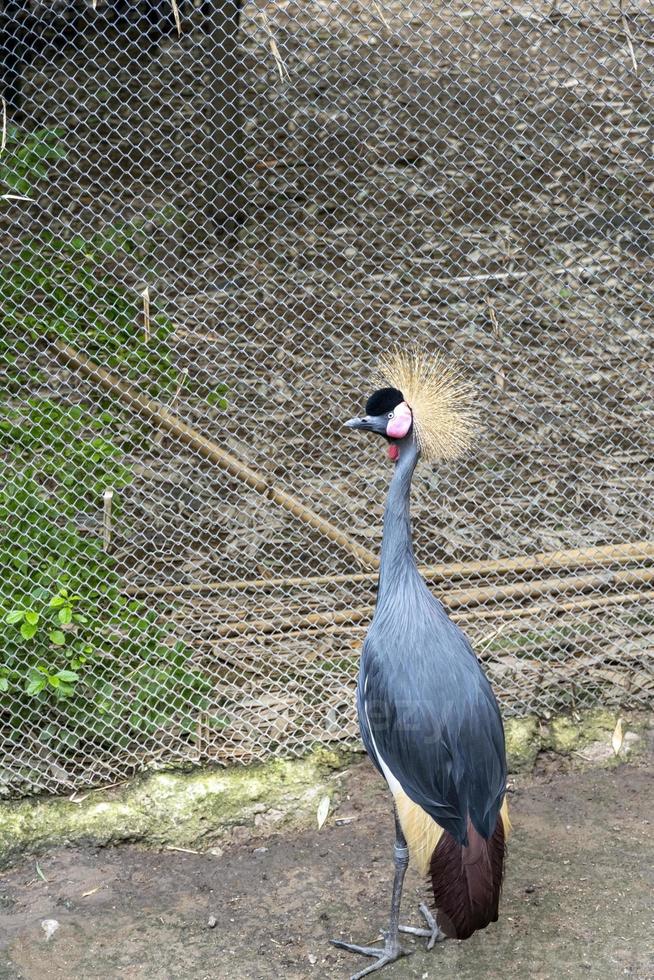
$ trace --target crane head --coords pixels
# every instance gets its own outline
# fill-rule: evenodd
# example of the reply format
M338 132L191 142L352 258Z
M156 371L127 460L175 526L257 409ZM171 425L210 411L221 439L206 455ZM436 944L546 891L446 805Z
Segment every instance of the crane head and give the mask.
M346 425L351 428L372 431L386 437L389 443L388 454L394 462L399 458L402 440L409 437L415 442L423 461L430 462L457 459L468 449L478 427L474 389L466 380L461 378L455 367L440 356L420 347L400 348L394 347L380 356L375 376L379 389L367 400L365 417L350 420Z
M407 404L401 391L397 388L387 387L375 391L368 400L365 408L366 414L362 417L351 419L344 424L350 428L373 432L383 436L388 440L388 455L391 460L396 461L399 457L399 450L397 442L407 436L411 430L413 423L413 418L411 410Z

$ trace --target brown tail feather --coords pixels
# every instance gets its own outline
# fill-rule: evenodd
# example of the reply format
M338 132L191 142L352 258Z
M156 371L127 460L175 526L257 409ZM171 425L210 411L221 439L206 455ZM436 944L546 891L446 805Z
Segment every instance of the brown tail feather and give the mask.
M498 918L498 909L504 864L505 836L503 818L499 815L495 831L489 840L484 839L468 822L468 846L464 847L445 831L434 849L430 864L430 874L439 925L447 937L459 939L469 938L475 930L484 928Z

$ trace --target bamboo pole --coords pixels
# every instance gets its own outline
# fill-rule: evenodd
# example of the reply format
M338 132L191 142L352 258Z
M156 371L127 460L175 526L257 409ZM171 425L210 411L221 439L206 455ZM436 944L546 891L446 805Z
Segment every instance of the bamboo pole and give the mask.
M636 542L548 552L509 558L462 562L455 562L420 566L419 571L428 581L442 581L461 578L549 569L592 567L654 558L654 541ZM130 586L124 591L136 595L181 594L187 592L208 592L241 591L251 589L284 588L303 586L353 584L375 581L379 572L366 572L323 576L305 576L218 581L183 584L159 585L146 587Z
M451 617L455 622L464 624L473 623L480 620L508 620L518 618L526 618L537 614L548 613L555 615L568 612L574 612L607 606L633 604L654 600L654 591L648 590L597 596L565 602L553 601L531 604L527 606L512 606L495 609L474 609L469 612L453 612ZM365 623L349 624L345 623L325 628L325 632L331 634L352 631L362 632L367 628ZM300 637L304 634L300 631L290 636Z
M515 607L507 609L487 610L474 610L469 613L454 614L452 618L458 621L501 618L506 619L525 617L537 613L550 612L557 615L567 612L574 612L596 608L602 608L606 606L645 602L654 599L654 590L623 593L612 595L600 595L583 599L560 602L535 603L525 607Z
M572 592L582 592L592 588L598 588L623 584L641 584L654 580L654 568L613 571L609 571L583 576L554 577L519 583L470 589L462 589L447 593L442 599L449 609L485 604L508 598L519 599L542 595L551 592L565 594Z
M511 619L522 618L544 612L556 615L568 612L579 612L590 609L654 600L654 590L647 591L598 596L561 603L555 602L533 604L528 607L516 607L503 610L484 610L467 613L453 613L451 618L456 622L466 625L479 619L502 618L502 628L493 632L490 638L481 637L487 645L510 624ZM228 653L222 645L218 652L213 651L214 643L212 639L203 640L198 644L198 648L208 648L208 652L201 654L203 658L211 657L212 662L225 664L237 672L249 669L248 664L255 664L259 672L264 671L268 677L279 657L272 648L264 652L248 643L247 635L239 639L244 643L241 648L237 647L238 653ZM366 628L364 624L359 626L345 625L328 627L327 633L350 632L359 634ZM481 660L492 660L494 654L485 647L479 654ZM361 643L358 637L350 652L352 656L360 655ZM304 637L307 633L284 634L293 638ZM288 671L288 664L280 662L279 670ZM304 662L307 658L300 655L298 659ZM336 652L334 656L345 656Z
M73 365L106 389L115 393L132 408L169 432L238 479L278 505L306 524L312 527L357 558L365 566L375 569L378 565L378 559L372 552L352 540L343 532L288 493L276 487L267 475L259 473L181 420L165 406L149 397L131 385L102 368L84 355L58 339L53 339L53 345L60 358Z
M450 610L509 599L522 599L554 593L567 594L609 586L646 583L654 580L654 569L635 569L583 576L553 577L530 582L478 588L470 588L448 593L441 597L444 604ZM369 619L374 611L374 605L355 608L316 613L280 619L237 620L219 626L213 635L217 637L233 637L248 633L260 634L281 633L294 629L312 629L316 627L337 625L342 623L353 624Z

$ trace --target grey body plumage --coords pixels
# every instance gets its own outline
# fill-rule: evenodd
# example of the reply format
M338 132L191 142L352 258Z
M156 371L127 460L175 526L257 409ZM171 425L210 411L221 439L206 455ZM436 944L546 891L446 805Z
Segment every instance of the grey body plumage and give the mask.
M362 739L373 762L381 770L380 755L408 796L461 844L468 844L467 817L486 840L493 834L506 789L506 766L502 720L492 689L464 633L454 624L437 598L433 596L418 571L412 549L409 507L410 481L419 454L410 434L402 443L386 506L378 596L375 614L363 646L357 694L357 702Z
M377 601L374 616L363 645L357 691L357 703L362 739L371 759L389 784L395 802L395 868L389 928L383 948L357 946L335 939L338 947L376 958L377 962L352 977L356 980L407 954L398 942L400 931L428 937L428 948L446 936L463 939L497 919L508 821L505 803L506 767L503 726L493 691L464 633L454 624L419 573L413 553L410 514L410 492L413 473L420 456L454 458L469 440L473 416L454 374L426 356L399 353L386 360L388 376L395 386L378 389L367 401L366 416L346 422L349 428L374 432L388 439L388 456L396 463L385 510ZM428 930L398 925L403 881L410 853L431 882L437 917L421 904Z

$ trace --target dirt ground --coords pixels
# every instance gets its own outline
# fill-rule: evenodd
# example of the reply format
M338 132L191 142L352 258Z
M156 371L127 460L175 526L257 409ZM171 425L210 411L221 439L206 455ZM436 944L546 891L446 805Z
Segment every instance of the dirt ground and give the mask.
M236 839L220 853L151 852L132 845L105 850L63 848L36 859L29 856L0 878L0 980L67 980L72 977L164 980L346 978L362 961L328 946L329 936L371 942L385 922L389 898L392 830L389 803L381 781L367 762L353 766L342 779L341 801L322 830L278 834L268 839ZM386 979L456 977L462 980L501 976L507 980L569 978L649 980L654 977L653 915L654 839L650 822L654 798L652 770L627 764L613 770L563 771L560 762L544 760L537 775L518 779L511 789L511 808L515 826L499 923L464 943L448 941L429 953L410 940L415 954L383 971ZM405 890L403 921L417 923L417 904L424 889L410 872ZM56 920L60 927L47 940L43 920Z

